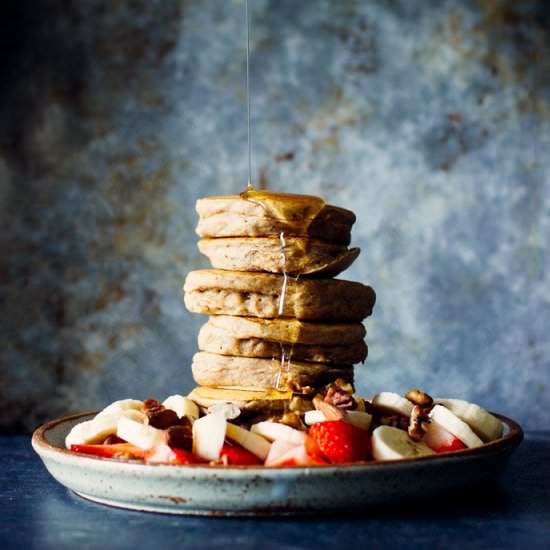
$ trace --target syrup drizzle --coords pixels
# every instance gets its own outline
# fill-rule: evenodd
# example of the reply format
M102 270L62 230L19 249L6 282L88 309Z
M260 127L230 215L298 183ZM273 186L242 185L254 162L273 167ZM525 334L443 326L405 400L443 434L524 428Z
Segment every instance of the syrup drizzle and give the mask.
M241 198L257 203L272 217L286 221L297 233L306 233L310 224L324 206L325 202L316 197L272 193L265 191L256 191L252 184L252 160L251 107L250 80L250 20L248 8L248 0L244 0L246 36L246 86L248 175L246 191L241 193ZM280 342L281 357L278 361L273 383L275 391L281 389L283 374L289 373L294 343L288 344ZM285 231L280 231L279 236L283 266L282 273L283 281L278 299L277 316L282 317L284 313L288 289L287 261Z
M282 230L279 235L281 253L283 268L283 281L278 300L278 317L284 316L284 309L287 295L288 281L287 264L286 243L285 234ZM275 378L274 385L275 389L280 389L283 375L288 373L290 369L293 347L292 343L290 346L281 342L280 344L280 352L281 356Z
M247 114L247 141L248 163L248 170L247 191L254 190L251 181L251 174L252 170L251 163L251 126L250 122L251 116L250 85L250 71L249 67L250 49L250 23L248 11L248 0L245 0L246 37L246 92Z
M288 283L288 274L286 268L287 264L286 245L285 235L282 231L279 236L283 268L283 282L281 290L278 301L278 316L282 316L284 312L284 308L286 300Z

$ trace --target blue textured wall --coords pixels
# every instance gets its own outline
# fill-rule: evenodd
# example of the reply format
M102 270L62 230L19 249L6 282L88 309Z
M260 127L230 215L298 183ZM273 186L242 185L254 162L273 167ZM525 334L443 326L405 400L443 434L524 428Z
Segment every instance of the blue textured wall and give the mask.
M251 0L253 175L255 185L319 195L358 214L353 240L363 253L345 277L371 283L379 294L375 314L367 323L370 356L357 370L358 387L363 394L419 386L433 394L467 398L518 419L527 428L548 427L550 373L550 15L545 1L329 1ZM244 74L244 14L241 0L24 2L9 1L0 6L2 31L0 98L1 332L0 424L5 429L31 429L39 422L67 412L95 408L120 397L158 397L191 389L190 361L203 317L186 313L179 293L186 272L207 265L196 249L194 202L199 196L240 192L247 180Z

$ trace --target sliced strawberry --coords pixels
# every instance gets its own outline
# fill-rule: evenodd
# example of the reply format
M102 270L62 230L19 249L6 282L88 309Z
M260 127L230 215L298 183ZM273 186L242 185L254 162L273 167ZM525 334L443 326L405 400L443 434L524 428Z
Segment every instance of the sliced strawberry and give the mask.
M231 465L255 465L262 464L262 461L255 455L249 451L241 447L225 443L223 444L220 455L221 460L227 460L227 463Z
M205 462L189 451L169 446L166 444L159 444L145 452L144 461L149 464L161 464L182 465L195 464Z
M277 453L277 456L270 457L269 454L264 465L274 467L311 466L324 465L328 463L319 456L311 455L307 452L304 444L300 444L298 445L292 445L284 451Z
M425 434L423 440L431 449L438 453L449 452L459 450L466 448L463 442L446 430L439 424L437 422L431 421Z
M142 458L145 456L145 452L141 449L129 443L115 443L113 444L75 444L71 445L70 450L74 452L93 455L105 458L122 458L126 459L137 458Z
M187 464L194 464L204 462L194 455L189 451L177 448L172 448L173 454L174 452L175 457L171 463L172 464L182 465Z
M368 432L349 423L342 420L331 420L313 424L308 430L308 437L306 440L305 448L308 454L326 459L331 463L339 464L359 461L368 459L370 455L371 446Z

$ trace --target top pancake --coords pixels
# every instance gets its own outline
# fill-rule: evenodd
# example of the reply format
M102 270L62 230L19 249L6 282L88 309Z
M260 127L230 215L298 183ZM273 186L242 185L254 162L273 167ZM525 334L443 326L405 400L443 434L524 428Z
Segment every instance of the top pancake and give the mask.
M291 236L310 236L327 242L348 245L351 238L351 228L356 219L354 213L348 210L327 204L320 198L311 196L266 192L268 191L248 191L239 195L209 197L197 200L196 210L199 215L199 220L196 231L199 236L208 238L219 237L258 237L286 235Z

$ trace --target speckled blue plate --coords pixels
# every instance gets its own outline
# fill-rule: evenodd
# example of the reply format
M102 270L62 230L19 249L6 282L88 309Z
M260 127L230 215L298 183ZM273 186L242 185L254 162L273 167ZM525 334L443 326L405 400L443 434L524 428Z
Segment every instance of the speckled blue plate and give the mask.
M135 510L176 514L239 515L301 514L384 506L419 499L419 495L428 498L442 495L493 479L503 470L509 457L522 440L523 434L520 426L512 420L499 416L504 425L504 434L502 438L477 448L413 459L333 466L270 468L251 466L212 467L201 465L178 466L164 465L150 465L84 456L64 449L65 436L76 423L91 417L94 413L85 413L51 421L36 430L32 438L32 445L53 477L80 496L104 504Z

